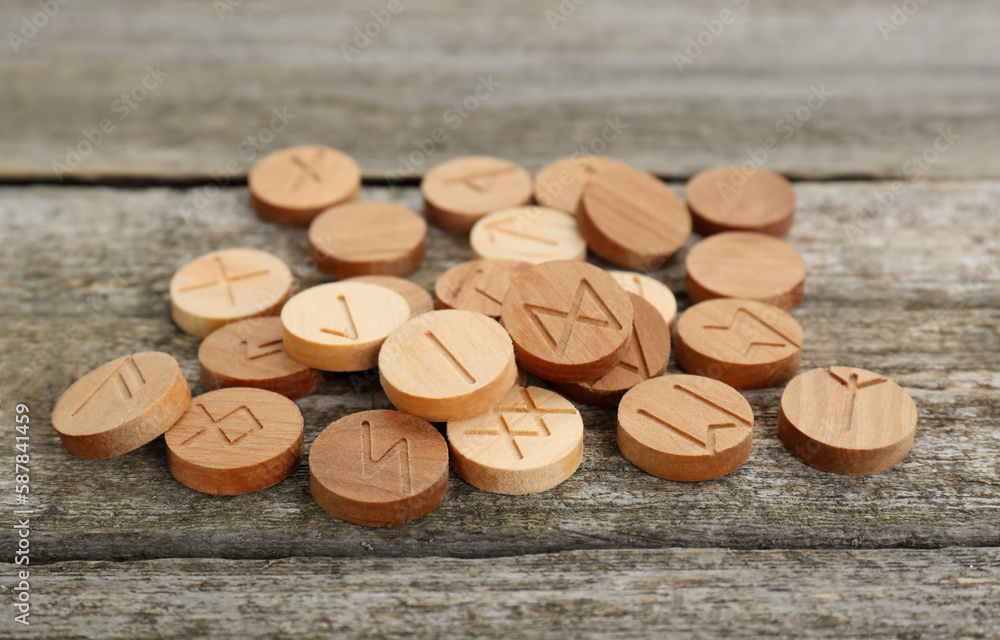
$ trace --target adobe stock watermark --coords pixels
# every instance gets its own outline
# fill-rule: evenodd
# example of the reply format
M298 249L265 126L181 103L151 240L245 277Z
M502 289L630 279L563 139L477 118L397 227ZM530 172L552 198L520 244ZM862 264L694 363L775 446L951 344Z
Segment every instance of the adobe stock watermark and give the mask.
M238 7L242 4L242 0L214 0L212 4L217 16L220 21L224 21L226 15L233 12Z
M559 25L564 22L577 11L579 7L586 3L587 0L561 0L555 10L547 9L544 15L552 31L556 31Z
M191 202L180 207L178 214L186 224L191 221L194 217L202 213L221 192L222 188L229 186L233 179L243 173L243 164L252 164L258 157L288 125L297 115L290 113L286 106L272 109L272 115L267 126L261 128L253 134L247 136L236 145L235 150L240 159L233 158L228 161L222 171L217 172L209 183L193 190Z
M450 138L445 126L453 132L458 131L471 116L503 86L503 81L494 80L493 74L485 76L481 75L477 78L478 82L473 91L459 102L455 103L444 112L442 120L445 127L435 127L426 138L418 138L414 140L415 149L407 154L400 154L397 158L399 163L394 171L386 171L385 178L389 187L393 188L408 177L414 175Z
M144 68L146 72L142 79L127 92L123 93L111 102L109 108L115 119L108 117L101 119L95 128L82 130L82 136L75 146L66 145L66 156L64 162L53 161L50 166L57 179L61 182L65 174L80 166L84 160L95 152L109 135L113 134L117 127L115 120L121 122L127 120L135 109L156 89L169 77L170 73L163 71L158 63L155 68L148 65Z
M888 41L891 34L901 29L909 20L928 0L905 0L901 3L892 5L891 10L888 16L877 21L877 26L884 40Z
M609 117L604 120L604 126L599 136L595 136L588 142L581 145L568 157L582 168L588 165L598 157L604 155L612 143L619 139L624 131L630 126L622 122L619 116ZM539 184L539 191L536 196L540 202L550 202L560 197L565 190L574 187L580 189L578 183L582 177L568 170L563 170L558 174Z
M389 0L384 8L370 10L372 18L363 24L355 26L352 42L341 41L340 48L346 61L350 63L377 39L392 22L395 17L404 11L406 7L412 0L395 0Z
M693 36L688 36L683 53L675 51L672 56L674 62L679 72L683 73L685 67L690 65L703 54L705 50L711 47L724 32L727 26L735 22L740 14L728 8L721 11L717 17L711 20L702 20L703 29ZM738 12L743 12L750 6L750 0L731 0Z
M873 201L859 207L854 213L850 222L844 224L843 229L848 242L854 243L873 227L875 223L886 216L895 202L909 187L909 183L919 179L940 160L961 136L953 131L951 125L944 127L939 127L934 141L919 153L911 156L901 167L904 179L893 181L889 187L875 192Z
M739 171L734 171L728 181L718 181L715 186L724 201L738 192L750 176L765 165L773 154L779 151L783 142L790 140L835 94L825 88L825 82L817 86L810 86L810 95L804 102L785 114L775 122L774 129L781 137L769 136L758 148L745 150L748 160L739 165Z
M37 4L41 9L28 16L22 16L20 29L16 32L10 30L7 35L10 44L15 54L19 53L22 47L39 34L59 13L62 7L68 5L71 0L38 0Z

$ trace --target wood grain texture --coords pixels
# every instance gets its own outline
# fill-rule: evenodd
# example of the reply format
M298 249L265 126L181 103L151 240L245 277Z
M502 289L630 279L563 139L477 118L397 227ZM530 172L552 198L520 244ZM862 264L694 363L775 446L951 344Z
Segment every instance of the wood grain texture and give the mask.
M735 298L716 298L693 305L678 319L675 354L678 366L686 372L719 380L737 389L749 389L781 385L797 372L802 353L803 331L793 316L778 308L758 301Z
M366 201L344 204L327 210L318 215L309 226L309 237L315 259L320 269L337 279L366 275L405 276L418 268L424 257L427 224L422 216L411 209L389 202Z
M476 222L495 211L528 204L532 196L531 174L517 164L507 159L490 156L466 156L444 162L430 169L421 181L420 188L424 201L424 211L429 222L444 229L460 234L469 234Z
M638 295L648 302L659 311L669 327L673 326L676 319L677 307L676 297L667 285L645 274L632 271L613 270L609 272L627 293Z
M283 340L286 353L296 361L320 370L346 372L367 370L376 366L382 344L390 334L410 318L411 312L409 304L401 294L380 285L346 281L319 285L298 293L288 302L282 312Z
M692 247L685 259L686 291L689 298L695 303L716 298L743 298L761 301L787 311L795 308L802 299L807 268L806 263L794 247L772 236L753 232L732 231L717 234L701 240Z
M836 640L844 638L995 638L996 612L1000 605L1000 548L937 550L829 550L755 551L696 549L581 551L494 559L306 558L237 561L204 559L127 562L67 562L41 567L31 592L44 604L31 619L31 626L17 631L20 638L62 640L95 637L117 639L176 637L254 639L324 635L346 638L510 638L593 639L610 637L745 638L799 637ZM6 564L0 582L9 589L16 566Z
M705 236L726 231L750 231L769 234L778 237L785 235L794 221L795 206L795 193L792 185L785 177L770 171L735 166L708 169L695 175L686 183L684 193L685 201L692 216L693 228L696 233Z
M380 285L388 288L402 295L410 306L410 317L412 318L434 309L434 300L430 293L424 287L405 278L395 276L375 275L351 277L347 280Z
M782 395L778 424L779 435L791 452L804 461L823 470L853 475L877 473L887 470L904 458L911 448L919 418L914 401L898 384L876 373L857 368L834 366L803 373L788 385Z
M366 526L386 526L402 524L427 515L439 506L448 488L448 448L444 438L432 425L417 417L397 411L374 410L350 414L329 425L314 442L309 453L310 491L317 503L329 514L344 521Z
M581 415L571 402L554 392L543 388L515 386L489 411L468 419L448 422L447 435L453 467L463 480L484 491L513 495L521 495L544 492L563 482L578 469L582 456L584 427Z
M575 216L579 206L580 199L587 181L593 175L603 169L616 168L628 168L628 165L609 157L590 155L581 155L572 157L562 158L539 169L534 178L534 200L540 205L553 208Z
M411 320L392 333L385 342L378 358L378 375L387 397L398 409L431 421L461 420L483 413L500 400L515 383L518 374L510 338L498 322L481 314L464 310L438 310L429 312Z
M170 478L162 439L109 462L84 462L68 455L48 423L57 396L98 361L153 348L175 354L188 381L199 394L198 340L179 331L169 319L167 284L176 266L202 253L227 246L266 247L291 265L298 289L326 281L312 265L305 231L268 224L255 215L246 189L225 190L186 222L181 208L191 204L198 190L23 187L0 188L0 276L5 294L0 300L1 397L31 406L33 451L40 457L32 476L32 503L44 517L33 536L33 561L211 556L254 558L366 554L402 556L431 555L490 556L587 548L710 546L739 548L1000 546L1000 433L997 428L1000 355L1000 259L992 239L1000 236L1000 184L988 181L906 183L891 197L893 183L798 184L799 214L787 240L799 249L811 269L803 303L793 314L806 331L803 368L825 367L834 362L876 371L899 382L917 403L922 423L909 457L886 473L856 478L824 473L797 461L776 436L780 388L745 392L756 414L754 451L746 464L729 477L696 485L679 485L647 476L616 453L613 410L580 408L586 425L583 462L575 475L540 499L488 495L451 476L448 500L430 516L401 528L367 532L329 518L309 497L307 471L301 467L286 481L258 493L228 499L195 494ZM297 401L305 416L307 446L323 426L351 412L390 407L373 374L329 375L318 393ZM466 239L430 228L428 258L411 279L428 289L445 269L472 258ZM364 197L420 207L418 190L365 188ZM677 261L653 275L676 291L681 309L687 308L682 265ZM0 493L11 495L11 475L0 475ZM12 556L11 536L0 537L0 553ZM892 207L883 210L878 199L892 197Z
M99 366L74 382L60 396L52 410L52 423L67 450L73 455L82 458L99 460L115 457L134 450L155 439L168 430L187 407L192 392L176 360L169 354L158 352L142 352L123 356Z
M294 403L280 394L256 388L229 388L206 392L192 399L188 409L164 436L171 473L182 483L196 491L216 495L236 495L261 490L285 479L298 467L301 458L303 439L303 416Z
M447 309L455 308L478 312L495 319L500 319L503 298L512 281L533 265L525 262L510 260L473 260L455 265L444 272L434 284L436 304L438 308Z
M201 372L200 379L203 388L208 391L229 387L253 387L279 393L293 400L313 393L322 382L322 374L291 359L283 349L283 328L280 317L269 316L248 319L228 324L216 330L202 341L198 349L198 358Z
M751 406L739 392L724 383L706 377L687 375L666 375L641 382L626 393L618 408L617 443L622 454L637 467L657 477L685 482L709 480L733 472L743 464L751 453L754 417Z
M684 204L667 184L647 173L627 167L607 169L592 176L584 186L577 212L580 232L590 249L609 262L628 269L650 271L661 269L685 244L692 230L691 216Z
M630 0L604 6L591 2L553 25L545 12L559 12L558 3L506 2L501 9L469 6L459 0L434 0L409 6L349 61L342 51L372 19L370 1L349 0L332 12L323 0L292 0L276 7L244 2L221 14L201 0L183 0L150 7L123 0L104 0L66 9L0 69L0 80L9 92L0 151L4 178L54 180L53 161L85 180L145 178L184 180L239 179L263 153L294 144L328 144L355 156L367 176L419 175L444 158L487 153L512 159L534 171L562 156L604 152L647 171L682 178L706 167L750 161L747 150L762 154L769 139L766 168L802 178L925 176L1000 176L995 140L1000 139L1000 51L992 44L1000 19L994 0L925 3L901 28L884 36L877 23L891 20L891 3L826 0L807 12L791 0L758 0L741 12L727 0L698 6L679 0ZM687 65L674 62L724 9L734 10L735 20ZM68 165L66 145L74 148L105 119L116 128L75 168ZM33 0L13 0L0 6L0 21L14 30L39 7ZM157 87L132 109L121 98L144 80L147 65L160 72L146 84ZM927 151L950 126L943 153ZM476 111L463 111L480 86ZM926 152L934 163L910 162ZM423 153L418 142L433 153L413 166Z

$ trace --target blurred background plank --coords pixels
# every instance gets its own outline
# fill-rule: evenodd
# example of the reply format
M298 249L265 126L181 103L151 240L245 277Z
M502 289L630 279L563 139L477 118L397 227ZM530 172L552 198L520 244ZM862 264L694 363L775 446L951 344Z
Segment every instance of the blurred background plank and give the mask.
M916 13L893 15L893 4L846 0L801 3L790 0L714 0L696 3L656 0L471 3L454 0L319 1L185 0L154 4L109 0L65 4L37 30L23 24L41 11L35 0L9 0L0 7L0 22L10 29L0 65L2 136L0 143L0 181L198 182L221 171L238 181L260 153L296 143L326 143L353 154L371 180L419 174L445 158L472 153L506 156L533 170L559 156L579 151L607 153L665 177L682 177L713 164L753 161L799 178L1000 176L1000 49L994 43L1000 28L1000 9L994 0L912 3ZM280 131L268 131L275 109L286 115ZM437 127L446 135L444 145L428 142Z
M252 246L272 250L291 264L302 288L325 280L311 264L305 231L268 224L253 214L246 189L223 189L197 207L205 188L190 190L36 186L0 188L0 234L5 236L0 262L0 346L4 355L0 395L31 406L33 450L40 456L32 472L32 499L40 510L32 561L205 557L260 558L361 555L478 557L592 548L707 546L742 548L1000 546L1000 402L995 391L1000 384L1000 217L994 215L1000 184L993 181L928 181L903 184L889 211L874 207L891 188L884 182L798 183L799 218L788 239L804 255L809 269L804 304L794 313L806 330L803 369L839 364L868 368L894 378L915 397L921 418L912 454L893 470L870 477L848 477L820 472L791 457L776 436L776 417L781 388L746 392L757 417L753 455L743 469L716 481L688 484L663 481L636 470L616 451L614 411L587 409L584 461L578 473L560 487L536 496L498 496L478 491L454 477L440 510L407 526L374 531L331 519L311 500L305 463L289 480L259 493L229 498L200 494L177 483L168 471L162 439L120 458L98 462L75 459L65 452L48 422L54 401L73 380L101 363L132 351L163 350L176 356L198 394L197 339L182 334L170 321L167 288L173 270L201 252L228 246ZM389 406L375 375L329 375L321 393L297 402L305 415L307 447L328 423L357 410ZM466 239L431 228L426 261L412 279L428 288L447 267L472 257ZM362 196L420 206L418 189L369 187ZM683 256L653 276L683 292ZM11 536L0 539L0 555L13 553ZM13 475L0 476L0 494L7 495Z
M1000 606L1000 552L995 549L832 551L675 550L578 552L486 560L438 559L288 559L269 561L184 560L125 563L75 562L47 566L32 595L42 602L44 619L18 632L18 638L232 638L317 637L321 633L340 638L538 637L552 639L651 637L690 638L722 637L885 638L995 638L996 612ZM11 584L12 565L4 565L3 585Z

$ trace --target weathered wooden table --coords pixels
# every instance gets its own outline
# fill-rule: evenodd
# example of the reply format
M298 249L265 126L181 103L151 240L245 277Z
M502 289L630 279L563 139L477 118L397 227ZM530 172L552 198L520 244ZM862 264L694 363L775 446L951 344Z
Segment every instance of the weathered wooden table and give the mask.
M183 0L152 6L118 0L61 4L18 0L0 6L2 21L11 31L0 65L0 189L3 503L9 523L14 509L30 508L30 567L4 564L1 637L36 638L379 636L704 637L1000 637L1000 48L1000 6L988 0L941 3L777 0L463 3L456 0L327 3L311 0L276 3ZM268 249L289 261L303 288L324 280L309 262L305 232L267 224L253 214L244 185L246 168L265 151L307 141L331 144L357 157L367 176L366 198L395 200L419 209L418 174L447 157L480 152L516 159L531 169L574 151L611 154L677 183L704 166L747 161L796 177L801 212L788 240L804 254L809 268L805 299L795 314L807 333L802 366L856 365L892 376L914 396L921 416L914 448L902 465L873 477L844 477L820 472L792 458L775 435L779 388L747 393L758 419L752 456L742 470L699 485L662 481L636 470L616 452L614 412L587 408L584 463L572 479L541 496L507 497L478 492L454 476L440 510L407 526L375 530L334 521L310 500L306 465L277 487L235 498L203 496L176 483L167 469L162 439L120 458L98 462L73 459L48 424L55 399L77 376L131 350L174 353L198 393L197 342L169 321L167 282L176 267L204 251L240 245ZM327 424L350 411L389 406L374 376L330 375L319 393L301 401L308 445ZM442 270L471 256L465 240L431 229L427 260L412 279L429 288ZM27 505L15 505L14 406L30 406L30 493ZM30 568L30 628L13 622L18 569ZM683 292L681 260L652 275ZM3 562L13 562L19 535L8 527L0 541Z

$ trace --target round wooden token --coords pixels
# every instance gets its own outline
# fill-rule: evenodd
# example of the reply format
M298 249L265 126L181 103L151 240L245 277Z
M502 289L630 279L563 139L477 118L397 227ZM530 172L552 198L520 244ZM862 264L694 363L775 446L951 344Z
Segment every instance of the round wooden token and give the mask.
M215 251L200 256L181 267L172 278L169 286L172 316L176 324L184 331L202 338L227 323L254 316L276 315L292 294L292 275L286 264L278 257L260 250L242 248Z
M786 311L794 309L802 298L806 269L804 260L794 249L779 239L764 234L748 232L724 232L702 240L692 247L686 258L686 284L688 295L694 303L714 298L746 298L768 303Z
M593 251L613 264L636 270L651 271L663 266L683 247L691 232L691 219L686 207L667 185L652 175L630 168L603 170L590 178L584 188L577 215L581 235Z
M611 158L599 156L574 156L560 159L542 168L536 175L534 181L534 199L540 205L557 209L575 216L577 211L584 186L589 178L602 170L618 168L630 168L627 164Z
M738 391L719 381L703 377L686 375L667 375L642 382L626 393L619 406L617 438L619 448L626 459L639 468L658 477L680 481L699 481L712 479L733 472L746 461L751 450L754 415L748 402Z
M501 319L513 341L518 363L528 371L544 379L559 382L585 382L595 380L607 374L621 359L628 345L633 321L632 306L627 294L606 271L588 263L575 261L554 261L538 265L525 272L512 283L504 298Z
M347 203L325 210L312 221L308 234L317 266L326 273L338 279L373 274L402 276L410 273L419 267L424 258L427 224L418 213L406 207L392 203L368 201Z
M247 319L225 325L212 333L199 345L198 356L200 364L202 386L208 391L231 387L253 387L278 393L293 400L313 393L322 381L321 373L290 358L283 349L283 324L279 317L260 317Z
M312 145L304 145L283 149L267 155L252 168L248 175L248 184L255 208L262 217L276 223L295 226L307 226L317 214L328 208L358 198L361 187L361 173L357 164L349 155L328 147Z
M536 264L552 260L586 260L587 246L580 234L574 217L555 209L533 206L523 206L504 209L490 214L479 220L472 229L469 240L474 253L478 258L515 260Z
M307 366L326 371L362 371L376 366L380 349L387 336L410 318L410 307L402 295L380 285L347 281L325 284L310 288L296 295L286 304L281 316L285 352L293 359Z
M503 298L512 281L533 265L526 262L511 260L475 260L462 263L449 269L440 276L435 285L436 306L440 309L461 309L478 312L498 320L501 314Z
M89 459L106 459L129 452L153 440L166 431L185 411L191 396L190 389L176 360L168 354L156 352L144 352L118 358L95 369L73 383L60 397L52 411L52 423L67 450L74 456Z
M461 419L477 415L489 409L514 385L517 375L513 350L509 336L497 322L481 314L463 310L438 310L414 318L392 333L383 346L378 361L382 385L390 401L399 409L431 421L443 421Z
M428 515L440 505L448 486L448 447L442 435L429 423L406 413L384 410L375 410L348 415L328 426L315 440L309 452L310 484L312 495L321 508L336 518L364 526L386 526L400 524Z
M612 406L617 404L628 390L644 380L661 375L665 371L669 357L671 340L670 328L659 311L638 295L629 293L633 308L633 329L631 341L621 361L608 373L597 380L585 383L556 383L556 389L571 399L586 404L600 406Z
M354 282L362 282L384 286L402 295L410 306L410 318L415 317L434 309L434 300L428 291L419 285L401 277L380 275L355 276L346 280Z
M906 391L893 381L873 372L850 367L830 367L805 372L792 380L782 394L778 424L778 433L787 448L803 461L821 470L850 475L865 475L885 471L903 460L911 448L918 419L916 405Z
M295 403L282 395L261 389L247 388L227 388L208 392L192 399L186 412L165 435L170 470L181 483L197 491L217 495L237 495L252 492L274 485L289 476L300 464L303 441L303 418Z
M456 473L470 484L482 490L496 493L520 495L545 491L565 481L576 471L582 459L583 439L583 419L572 403L553 392L536 387L517 387L510 390L499 403L487 412L472 418L448 423L447 434Z
M685 188L685 197L692 215L694 231L705 236L726 231L752 231L780 237L788 232L793 222L796 206L796 196L791 183L781 175L759 168L749 173L740 166L728 166L702 171L690 179Z
M661 314L668 326L672 326L676 318L677 306L676 299L672 291L663 283L649 276L630 271L616 271L608 271L626 292L636 294L654 306Z
M801 327L790 314L769 304L745 299L725 298L705 301L690 307L679 319L677 329L676 359L679 366L686 372L719 380L737 389L752 389L775 386L791 378L799 368L803 335Z
M518 165L504 159L487 156L466 156L447 161L431 169L422 180L421 187L427 219L432 224L455 233L468 234L477 220L493 212L510 207L529 204L532 193L532 182L530 174Z

